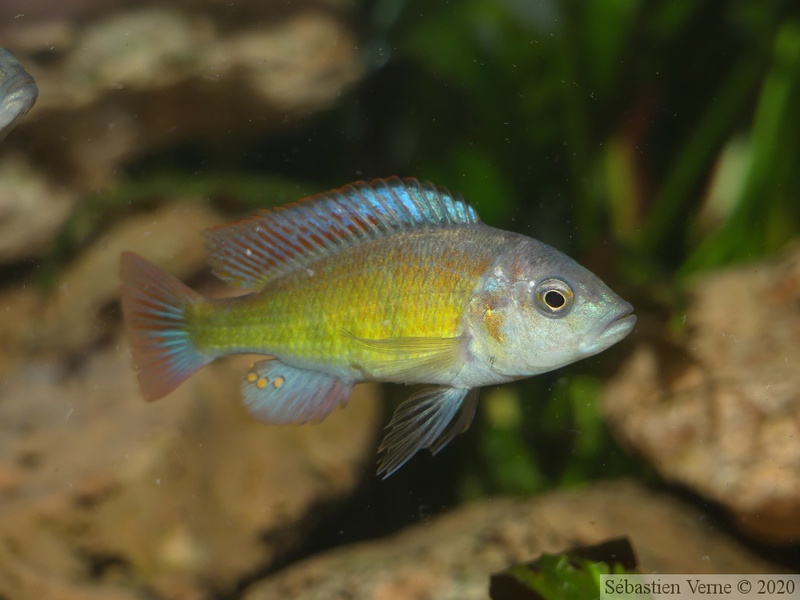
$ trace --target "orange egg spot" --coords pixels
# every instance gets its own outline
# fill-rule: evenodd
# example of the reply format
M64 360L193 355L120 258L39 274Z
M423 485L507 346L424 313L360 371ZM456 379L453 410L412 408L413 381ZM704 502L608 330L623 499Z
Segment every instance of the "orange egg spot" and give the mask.
M278 389L283 386L284 382L285 382L284 378L279 376L280 377L276 377L273 381L273 384L274 388Z
M247 376L247 381L251 383L255 382L258 378L258 376L253 372L249 372Z
M256 386L260 389L264 389L268 384L268 379L262 377L257 380Z

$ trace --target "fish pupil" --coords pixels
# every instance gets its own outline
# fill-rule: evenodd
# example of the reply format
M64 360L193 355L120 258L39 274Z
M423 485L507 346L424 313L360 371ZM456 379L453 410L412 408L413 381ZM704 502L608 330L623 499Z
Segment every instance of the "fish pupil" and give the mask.
M561 293L554 290L549 290L544 295L544 299L547 305L552 309L558 309L562 308L566 304L566 300L565 296Z

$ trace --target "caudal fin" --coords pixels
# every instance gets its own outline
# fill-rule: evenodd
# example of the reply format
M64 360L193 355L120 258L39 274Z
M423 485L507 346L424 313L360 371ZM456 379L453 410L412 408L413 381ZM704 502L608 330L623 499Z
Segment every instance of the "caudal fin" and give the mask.
M122 313L132 350L133 358L144 397L149 401L156 400L168 394L187 378L214 358L200 353L193 344L187 328L186 310L188 306L204 300L200 295L169 274L161 270L133 252L123 252L120 259L121 297Z

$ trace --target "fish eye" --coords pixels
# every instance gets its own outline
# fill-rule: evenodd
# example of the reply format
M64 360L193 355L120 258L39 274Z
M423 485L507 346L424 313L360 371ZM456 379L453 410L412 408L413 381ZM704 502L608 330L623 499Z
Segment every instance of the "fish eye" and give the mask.
M560 317L566 315L569 311L573 304L574 298L574 294L570 286L562 280L554 278L550 278L544 280L538 284L535 290L535 296L537 308L544 314L551 317Z

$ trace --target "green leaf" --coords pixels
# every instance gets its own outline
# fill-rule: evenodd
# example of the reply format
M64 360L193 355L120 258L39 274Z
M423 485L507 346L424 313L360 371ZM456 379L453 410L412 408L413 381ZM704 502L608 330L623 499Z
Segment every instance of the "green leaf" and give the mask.
M628 540L623 538L611 540L592 546L576 548L558 555L543 554L540 558L530 563L514 565L502 573L492 575L490 589L491 600L584 600L600 597L600 576L610 574L636 573L636 560Z

